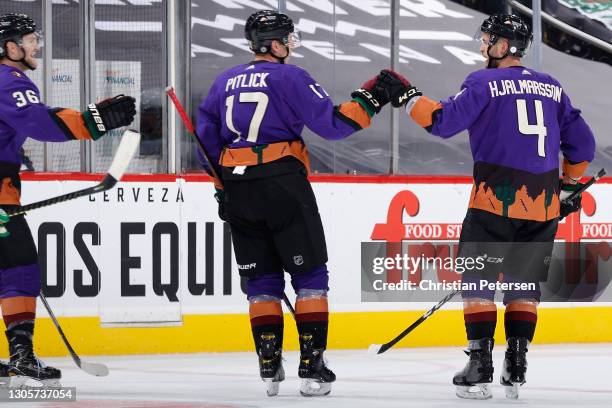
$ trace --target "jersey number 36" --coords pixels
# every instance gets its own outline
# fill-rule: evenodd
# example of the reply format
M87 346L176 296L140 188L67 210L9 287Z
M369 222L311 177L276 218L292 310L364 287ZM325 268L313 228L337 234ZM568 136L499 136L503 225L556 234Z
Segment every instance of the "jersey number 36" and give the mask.
M26 90L24 96L24 93L19 91L13 93L12 95L16 102L16 107L22 107L28 104L28 102L35 104L40 103L39 98L33 90Z

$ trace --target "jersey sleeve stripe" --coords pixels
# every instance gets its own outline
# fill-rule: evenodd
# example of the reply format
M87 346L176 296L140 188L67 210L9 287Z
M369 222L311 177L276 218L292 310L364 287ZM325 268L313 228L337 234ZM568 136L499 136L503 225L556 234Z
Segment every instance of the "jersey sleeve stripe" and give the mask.
M20 205L20 193L19 189L15 186L11 177L6 177L0 181L0 205Z
M351 102L346 102L336 107L335 112L338 117L345 122L355 129L358 130L364 129L369 127L371 123L371 119L367 112L358 102L354 101L349 101Z
M575 163L571 163L568 159L564 159L562 167L563 174L573 179L577 180L581 178L584 174L590 162L586 161Z
M421 96L416 98L415 98L413 103L407 105L407 110L414 121L419 125L424 128L430 128L433 124L433 118L434 112L442 109L442 105L438 102L431 99L425 96Z
M49 110L50 115L63 132L67 139L80 140L92 140L91 134L87 128L81 112L75 110L69 109L54 108Z

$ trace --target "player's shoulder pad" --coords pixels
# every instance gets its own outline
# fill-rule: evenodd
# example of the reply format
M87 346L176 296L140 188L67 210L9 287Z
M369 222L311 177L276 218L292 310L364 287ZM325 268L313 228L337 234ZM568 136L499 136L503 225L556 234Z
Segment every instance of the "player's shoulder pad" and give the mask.
M491 70L487 69L481 69L471 73L465 78L464 83L469 86L477 86L485 83L489 81L491 76Z
M6 91L10 90L21 89L33 89L38 91L35 85L24 73L19 70L15 68L9 67L5 65L0 65L0 90Z
M491 79L491 70L483 69L471 73L467 76L461 86L461 92L465 91L466 89L473 93L477 93L488 94L487 90L488 88L487 84Z
M558 80L556 78L549 74L548 73L538 72L538 74L546 79L551 82L551 83L560 87L562 87L562 86Z
M303 68L296 65L290 64L278 64L280 65L285 77L289 79L293 78L294 80L299 78L305 82L312 83L316 82L307 71Z

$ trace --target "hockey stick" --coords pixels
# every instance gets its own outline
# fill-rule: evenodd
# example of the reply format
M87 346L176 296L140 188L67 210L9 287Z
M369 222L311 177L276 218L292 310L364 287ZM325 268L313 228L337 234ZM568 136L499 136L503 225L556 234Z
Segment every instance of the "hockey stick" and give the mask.
M39 296L50 317L67 349L76 365L82 370L91 375L100 377L109 375L109 371L107 366L103 364L86 362L79 357L70 344L45 297L41 290Z
M452 292L446 296L433 307L424 314L396 337L390 341L382 345L378 344L371 344L368 349L368 354L381 354L383 353L392 347L406 336L427 319L436 311L461 291L457 290Z
M565 202L571 201L577 196L583 192L596 182L602 177L606 174L606 170L603 167L600 171L587 182L578 189L570 194L570 195L563 200Z
M295 320L296 315L295 310L292 305L290 301L285 293L283 293L283 300L285 304L291 313Z
M197 143L209 164L210 173L207 168L207 172L221 183L221 180L212 164L213 163L204 146L197 134L194 126L187 114L183 106L179 100L172 85L166 88L166 93L173 103L179 114L185 126ZM295 311L286 294L283 293L283 300L295 319Z
M8 212L9 216L23 214L27 211L45 207L74 199L88 195L97 193L111 189L121 178L125 172L137 148L140 141L140 134L134 131L126 130L124 133L112 163L107 174L101 183L96 186L21 207L12 211ZM103 364L86 362L81 360L70 344L45 297L41 290L39 295L41 300L67 349L76 365L88 374L96 376L107 376L109 372L108 367Z
M450 293L402 332L392 340L384 344L371 344L368 349L368 354L381 354L383 353L392 347L405 337L428 318L461 291L457 290ZM593 184L606 174L605 169L602 169L586 183L567 197L564 201L568 201L572 200L587 189Z
M166 93L173 103L183 122L185 126L195 140L204 156L208 162L209 169L205 169L209 175L217 179L219 183L222 183L221 179L218 175L213 165L212 164L213 162L203 144L197 134L194 126L187 114L183 106L179 100L172 85L166 88Z
M72 200L78 198L102 192L113 188L123 175L127 168L140 142L140 134L134 131L126 130L123 135L112 163L107 173L103 179L98 185L30 204L6 211L9 216L14 216L24 214L28 211L45 207Z

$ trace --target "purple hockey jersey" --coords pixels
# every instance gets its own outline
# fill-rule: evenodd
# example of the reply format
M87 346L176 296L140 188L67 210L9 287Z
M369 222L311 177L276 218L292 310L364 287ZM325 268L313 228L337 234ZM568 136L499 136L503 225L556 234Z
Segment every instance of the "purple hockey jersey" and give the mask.
M36 86L22 71L0 63L0 204L18 205L20 184L18 175L22 160L20 150L25 141L29 137L40 141L57 142L79 139L90 140L91 136L84 123L81 112L69 109L57 108L50 108L41 102L39 90Z
M520 66L479 70L469 75L464 82L459 93L440 103L435 102L426 97L419 98L407 108L414 120L436 136L447 138L468 129L474 163L474 184L469 206L513 218L543 221L557 217L559 213L558 189L559 167L559 151L565 156L564 172L580 177L586 166L594 158L595 144L593 134L557 80L549 75Z
M217 167L222 149L226 147L233 149L265 145L286 141L303 141L301 135L304 125L323 138L332 140L343 139L356 131L369 126L370 119L365 110L356 102L348 102L335 107L327 92L302 68L289 64L283 64L264 61L256 61L231 68L219 76L212 85L207 96L200 106L198 113L197 134Z

